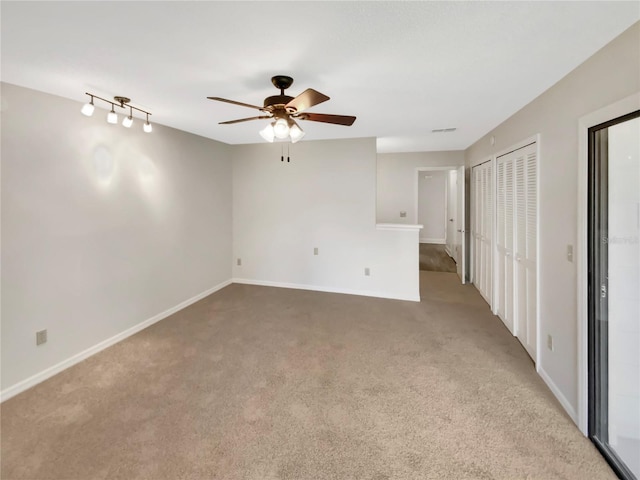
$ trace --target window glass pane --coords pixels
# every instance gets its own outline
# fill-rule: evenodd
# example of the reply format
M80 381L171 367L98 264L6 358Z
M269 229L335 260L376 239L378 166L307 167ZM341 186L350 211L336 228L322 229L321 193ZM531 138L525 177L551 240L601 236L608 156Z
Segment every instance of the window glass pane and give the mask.
M636 476L640 479L640 117L608 127L608 200L607 211L608 221L607 262L608 300L607 304L608 330L608 422L607 429L609 445Z

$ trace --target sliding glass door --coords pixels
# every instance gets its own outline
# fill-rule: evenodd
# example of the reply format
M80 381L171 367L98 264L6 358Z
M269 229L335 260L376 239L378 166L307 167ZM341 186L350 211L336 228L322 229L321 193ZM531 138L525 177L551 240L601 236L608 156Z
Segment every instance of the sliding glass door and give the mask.
M588 242L589 298L589 436L621 479L640 479L640 110L589 129L589 238Z

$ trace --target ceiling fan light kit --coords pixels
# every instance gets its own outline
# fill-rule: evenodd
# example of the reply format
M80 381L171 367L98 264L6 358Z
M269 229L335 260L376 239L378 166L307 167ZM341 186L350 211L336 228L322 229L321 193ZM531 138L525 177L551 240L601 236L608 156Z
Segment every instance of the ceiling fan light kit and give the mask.
M81 113L86 116L92 116L95 110L94 99L98 99L106 103L111 104L111 110L107 116L107 122L110 124L118 124L118 117L114 107L117 106L124 109L129 108L129 115L123 119L122 124L125 128L130 128L133 123L133 109L146 114L146 121L143 125L143 131L149 134L152 130L152 126L149 121L149 116L151 113L128 104L131 100L127 97L121 96L115 96L113 101L108 100L91 93L84 93L90 97L90 101L82 106Z
M274 86L280 90L280 94L265 98L262 107L219 97L206 97L209 99L260 110L264 115L221 122L219 124L231 124L262 119L269 119L274 120L258 133L267 141L273 143L275 139L288 140L295 143L303 138L305 133L295 120L306 120L347 126L351 126L356 120L355 116L334 115L304 112L309 108L329 100L329 97L313 89L307 89L296 97L286 96L284 91L292 85L294 78L283 75L275 75L271 80Z

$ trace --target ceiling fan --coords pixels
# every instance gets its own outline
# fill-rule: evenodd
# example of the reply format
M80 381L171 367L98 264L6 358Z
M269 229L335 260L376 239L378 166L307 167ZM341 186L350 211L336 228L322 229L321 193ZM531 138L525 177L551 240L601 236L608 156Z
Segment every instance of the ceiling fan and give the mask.
M264 113L263 115L221 122L219 124L231 124L260 119L274 119L266 128L260 131L260 135L267 141L272 142L277 138L282 139L290 138L293 143L299 141L305 134L295 120L306 120L340 125L351 126L357 120L355 116L336 115L305 112L307 109L331 99L329 97L313 89L308 89L296 97L286 96L284 91L292 85L294 78L284 75L276 75L271 80L274 86L280 90L280 94L265 98L263 107L217 97L206 97L209 99L256 109Z

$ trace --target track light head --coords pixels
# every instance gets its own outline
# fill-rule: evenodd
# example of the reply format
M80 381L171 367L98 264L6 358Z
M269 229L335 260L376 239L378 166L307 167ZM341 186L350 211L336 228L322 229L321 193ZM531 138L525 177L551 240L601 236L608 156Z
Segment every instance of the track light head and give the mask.
M92 95L89 103L83 105L82 110L81 108L81 113L86 116L92 116L94 112L95 108L94 103L94 99Z
M148 119L148 115L150 114L147 113L146 121L143 126L143 131L146 133L151 133L152 131L152 126L149 121Z
M112 108L107 117L107 122L111 124L117 124L118 118L116 113L114 109L114 104L112 104Z

